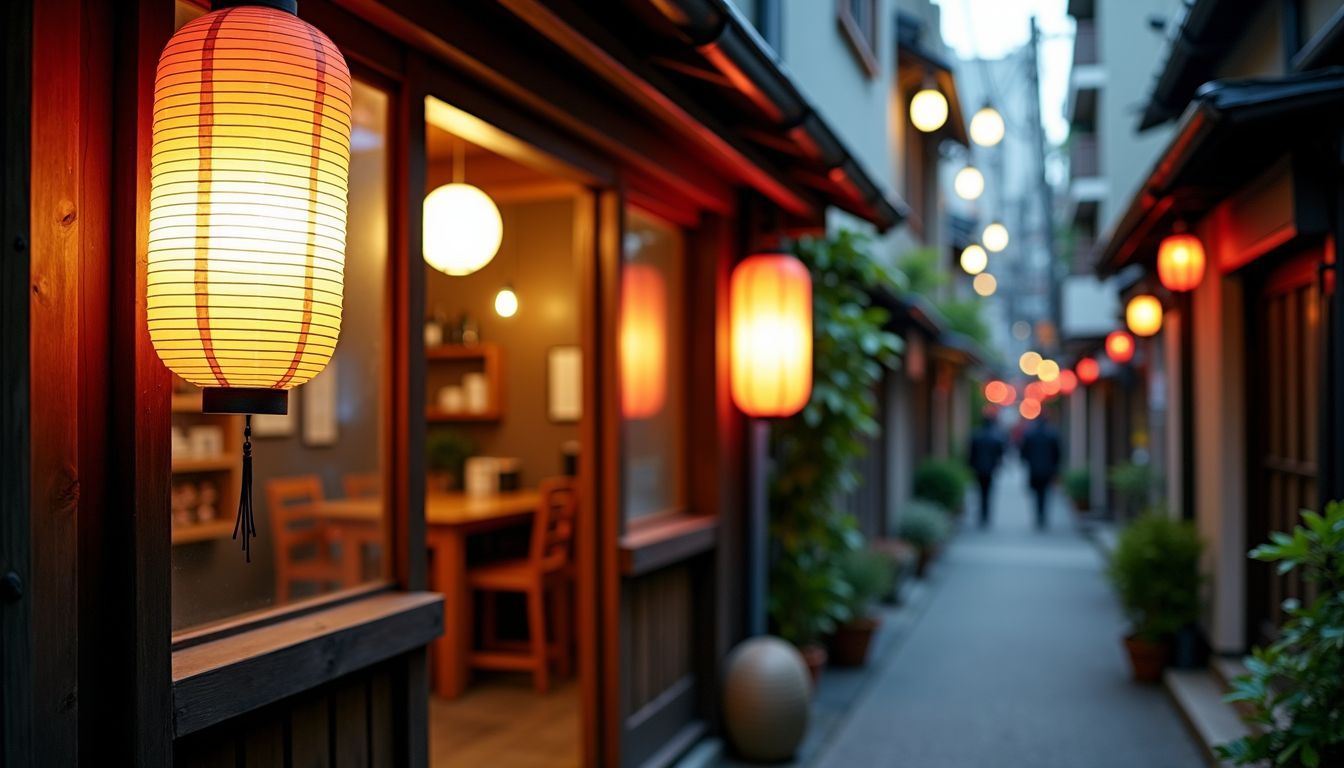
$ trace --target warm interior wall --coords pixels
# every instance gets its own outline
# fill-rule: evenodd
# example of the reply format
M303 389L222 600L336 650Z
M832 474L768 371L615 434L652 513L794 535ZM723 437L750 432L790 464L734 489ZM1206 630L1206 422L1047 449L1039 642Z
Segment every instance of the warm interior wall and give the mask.
M430 424L430 431L449 429L470 437L478 455L514 457L521 461L521 484L533 488L543 479L563 472L562 445L578 438L578 423L556 423L549 418L547 403L547 362L550 349L580 344L580 327L576 257L575 199L568 197L500 203L505 235L499 254L481 270L468 276L451 277L432 270L428 273L426 308L454 320L464 313L479 325L480 340L501 345L503 362L503 415L497 422ZM458 383L463 369L453 364L429 363L426 392L431 399L441 386ZM510 318L500 318L494 311L494 296L505 283L511 283L519 299L518 313Z

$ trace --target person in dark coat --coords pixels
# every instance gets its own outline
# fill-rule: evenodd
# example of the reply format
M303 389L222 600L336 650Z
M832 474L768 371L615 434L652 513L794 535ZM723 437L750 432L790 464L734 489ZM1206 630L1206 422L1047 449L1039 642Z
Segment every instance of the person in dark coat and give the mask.
M986 411L981 424L973 433L970 441L969 464L977 479L980 490L980 527L988 527L991 508L991 488L994 474L1002 459L1005 449L1005 440L996 423L994 413Z
M1049 490L1058 474L1061 458L1060 438L1054 427L1050 424L1046 414L1042 413L1041 417L1028 427L1023 437L1020 450L1022 458L1028 469L1030 485L1036 496L1036 527L1043 530L1046 526L1046 513Z

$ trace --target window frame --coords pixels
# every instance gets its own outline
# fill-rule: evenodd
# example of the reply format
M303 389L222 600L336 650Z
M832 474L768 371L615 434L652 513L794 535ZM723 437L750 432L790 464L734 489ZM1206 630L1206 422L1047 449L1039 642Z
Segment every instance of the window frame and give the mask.
M837 24L865 76L869 79L877 78L881 71L878 55L880 26L879 10L880 0L837 0ZM852 1L864 4L869 19L856 18L851 5Z

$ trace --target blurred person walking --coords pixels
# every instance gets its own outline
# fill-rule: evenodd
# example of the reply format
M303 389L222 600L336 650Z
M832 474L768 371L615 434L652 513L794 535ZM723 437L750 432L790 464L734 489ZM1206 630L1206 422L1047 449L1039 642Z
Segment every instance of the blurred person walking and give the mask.
M1047 522L1047 504L1050 488L1058 475L1061 458L1060 437L1050 421L1047 413L1043 412L1041 416L1028 427L1023 437L1020 450L1022 458L1027 465L1030 485L1036 497L1036 523L1038 530L1044 530Z
M969 451L969 464L977 479L980 491L980 515L979 522L981 529L988 526L991 513L991 491L994 474L1000 464L1005 451L1006 441L996 422L995 412L987 410L983 415L981 425L972 433Z

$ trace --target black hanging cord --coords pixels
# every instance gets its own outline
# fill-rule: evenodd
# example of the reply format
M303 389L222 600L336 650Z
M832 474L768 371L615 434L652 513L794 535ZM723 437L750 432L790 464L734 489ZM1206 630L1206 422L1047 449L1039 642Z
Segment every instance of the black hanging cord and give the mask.
M250 440L251 434L251 414L246 414L245 419L242 467L242 479L237 517L232 539L237 540L242 532L241 547L245 554L246 560L250 564L250 551L251 539L256 537L255 521L252 503L252 449Z

